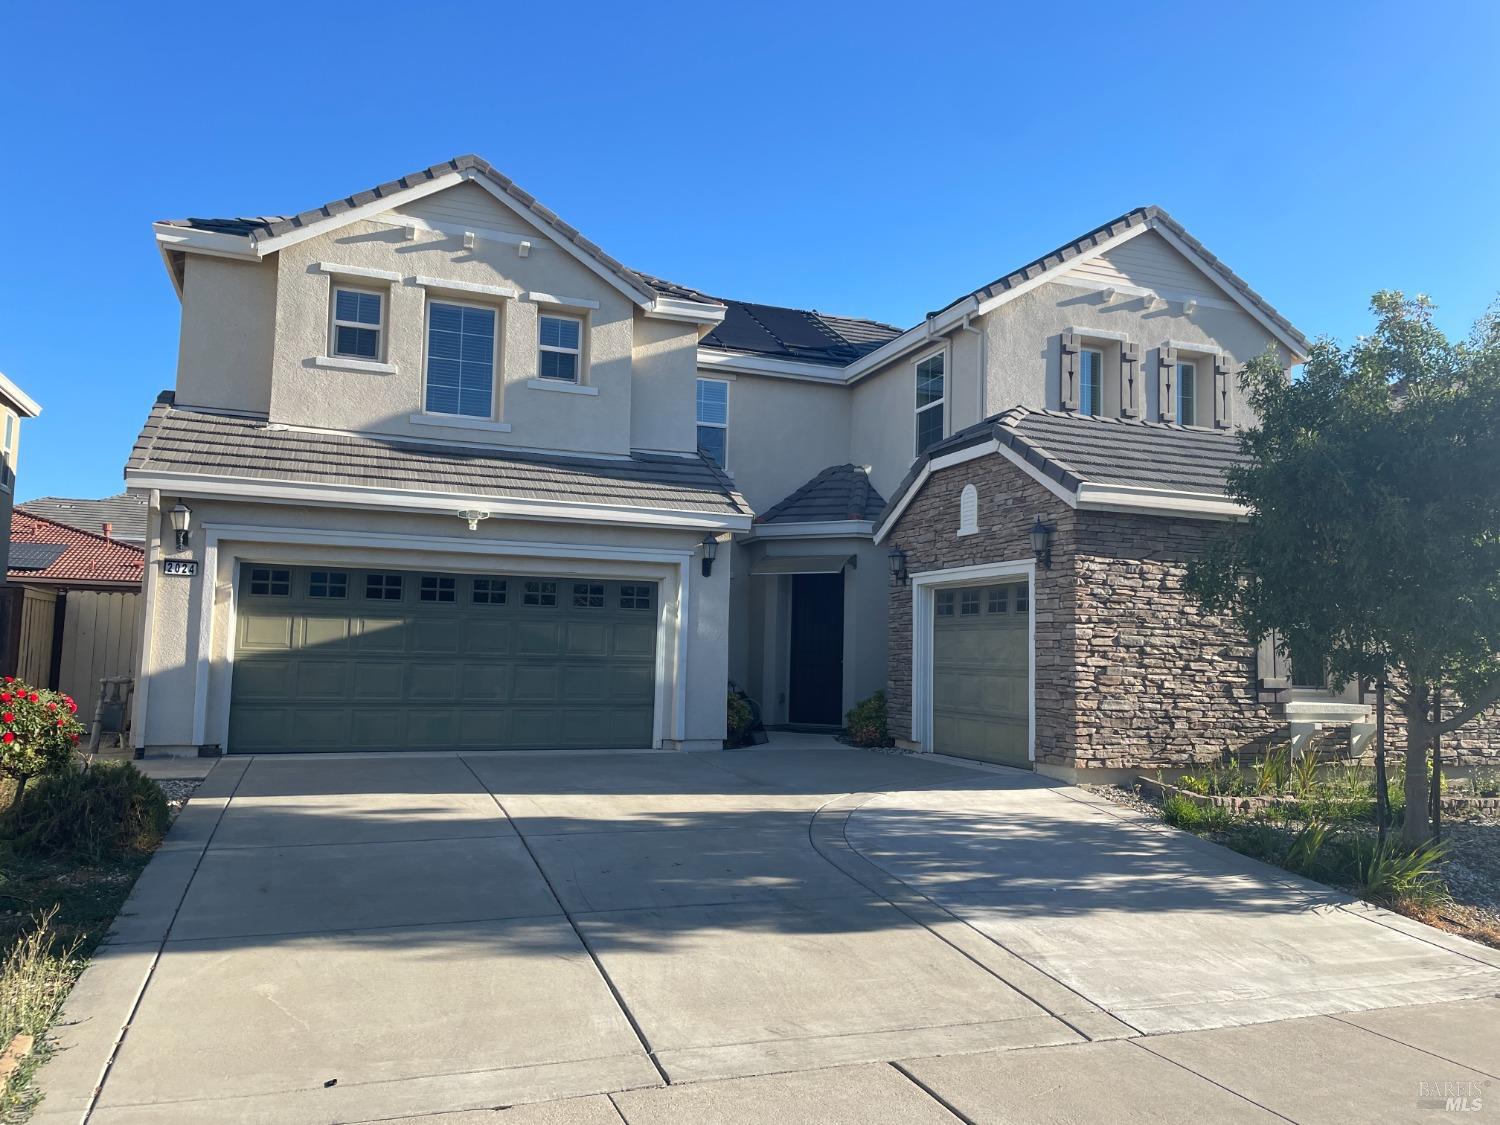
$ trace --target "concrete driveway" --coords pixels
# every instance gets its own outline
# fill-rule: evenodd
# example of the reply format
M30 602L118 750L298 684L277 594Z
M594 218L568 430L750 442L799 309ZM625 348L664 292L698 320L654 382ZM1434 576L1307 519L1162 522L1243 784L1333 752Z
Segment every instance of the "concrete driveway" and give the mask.
M114 933L68 1003L61 1053L44 1069L42 1123L351 1122L442 1114L433 1123L579 1121L1093 1120L1090 1109L1125 1120L1131 1088L1156 1120L1173 1105L1228 1120L1318 1119L1274 1107L1275 1091L1242 1091L1261 1072L1230 1073L1235 1064L1304 1040L1308 1059L1382 1060L1366 1085L1383 1116L1402 1118L1389 1086L1419 1110L1419 1081L1492 1082L1500 1063L1500 955L1344 899L1031 775L838 747L828 739L717 754L514 754L226 759L215 767L139 883ZM1414 1003L1435 1015L1378 1021L1380 1010Z

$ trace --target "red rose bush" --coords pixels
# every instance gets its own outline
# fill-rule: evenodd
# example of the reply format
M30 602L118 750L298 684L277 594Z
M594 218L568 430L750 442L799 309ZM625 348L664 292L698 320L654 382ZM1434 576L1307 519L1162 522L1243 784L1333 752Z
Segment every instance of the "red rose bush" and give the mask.
M5 677L0 689L0 773L16 781L12 804L18 804L27 781L30 777L59 773L67 769L72 762L75 748L86 729L77 716L77 703L65 693L36 688L12 677Z

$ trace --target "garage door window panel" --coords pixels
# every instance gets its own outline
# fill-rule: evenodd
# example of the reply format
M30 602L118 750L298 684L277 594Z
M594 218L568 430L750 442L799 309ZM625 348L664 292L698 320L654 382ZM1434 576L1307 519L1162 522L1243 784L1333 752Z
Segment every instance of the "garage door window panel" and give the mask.
M507 603L508 590L506 580L497 578L477 578L473 580L472 595L472 601L476 604L503 606Z
M456 599L456 579L450 576L422 575L420 583L419 597L422 602L445 603L454 603Z
M256 567L251 569L249 588L251 596L285 598L291 595L291 572L287 569Z
M311 571L309 575L308 596L315 599L346 599L348 590L348 576L346 572L323 571Z
M523 606L544 608L557 606L557 583L549 581L529 580L524 584Z
M404 587L403 576L398 573L367 573L365 584L365 597L370 600L381 601L398 601L402 599Z

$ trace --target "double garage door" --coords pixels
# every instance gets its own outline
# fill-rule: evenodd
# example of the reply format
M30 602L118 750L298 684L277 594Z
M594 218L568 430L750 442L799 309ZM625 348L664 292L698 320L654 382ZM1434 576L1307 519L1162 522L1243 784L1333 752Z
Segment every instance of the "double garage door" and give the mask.
M239 584L229 737L230 752L444 749L642 748L651 746L655 695L655 648L659 593L656 583L528 576L266 566L243 563Z
M941 589L934 593L932 747L937 752L1029 769L1029 589L1026 583L1012 583Z

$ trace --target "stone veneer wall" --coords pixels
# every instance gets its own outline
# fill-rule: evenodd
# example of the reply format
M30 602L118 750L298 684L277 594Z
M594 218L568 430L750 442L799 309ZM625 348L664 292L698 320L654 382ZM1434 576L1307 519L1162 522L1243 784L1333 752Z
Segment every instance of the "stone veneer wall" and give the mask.
M1222 522L1073 510L998 454L935 472L888 537L907 552L909 573L1030 558L1029 529L1036 516L1055 525L1052 568L1038 571L1034 593L1036 617L1037 762L1079 768L1179 768L1220 759L1228 752L1249 755L1287 732L1281 705L1259 701L1255 649L1225 618L1204 613L1182 586L1188 561L1230 526ZM906 585L891 588L887 695L892 735L905 741L911 733L911 589ZM1500 712L1492 712L1444 742L1447 761L1473 761L1500 753ZM979 494L979 534L958 538L960 492L972 482ZM1399 749L1398 722L1392 724L1391 746Z

